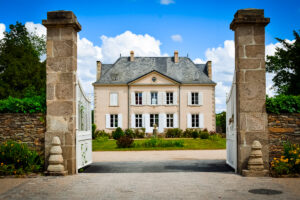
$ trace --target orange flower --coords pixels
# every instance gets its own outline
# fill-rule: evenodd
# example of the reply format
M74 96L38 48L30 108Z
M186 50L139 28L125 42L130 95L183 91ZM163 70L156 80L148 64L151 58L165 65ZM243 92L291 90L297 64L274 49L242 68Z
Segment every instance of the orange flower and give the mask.
M1 167L2 166L5 164L1 163Z
M14 174L16 174L16 171L14 171Z

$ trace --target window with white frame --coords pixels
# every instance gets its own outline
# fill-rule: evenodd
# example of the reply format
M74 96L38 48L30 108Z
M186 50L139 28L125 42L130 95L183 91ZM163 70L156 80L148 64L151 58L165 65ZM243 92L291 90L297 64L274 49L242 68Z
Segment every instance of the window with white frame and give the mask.
M136 114L135 117L135 127L138 128L142 128L142 114Z
M174 127L174 115L172 114L167 114L166 117L166 126L167 128L171 128Z
M150 114L150 127L154 127L154 125L155 123L158 128L159 122L159 115L157 114Z
M135 95L135 104L138 105L142 105L142 92L136 92Z
M110 106L118 106L118 93L114 92L112 93L110 93Z
M191 95L191 104L194 105L198 105L199 103L199 93L197 92L192 92Z
M191 127L194 128L198 128L199 126L199 115L197 114L192 114L191 117Z
M113 128L117 128L118 126L118 115L116 114L111 114L110 117L110 127Z
M168 104L174 104L174 96L173 92L167 92L166 95L166 104L170 105Z
M158 103L158 93L156 92L151 92L151 105L157 105Z

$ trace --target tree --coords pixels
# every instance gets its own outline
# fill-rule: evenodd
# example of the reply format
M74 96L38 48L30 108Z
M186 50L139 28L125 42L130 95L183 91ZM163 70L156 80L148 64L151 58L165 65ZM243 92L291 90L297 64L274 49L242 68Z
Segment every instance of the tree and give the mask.
M273 86L278 94L293 95L300 95L300 40L299 33L293 31L295 38L295 43L288 43L287 41L277 38L276 39L282 44L283 48L276 47L276 51L274 56L267 56L267 60L266 65L267 72L275 73L274 79L273 77L274 86Z
M220 133L226 133L226 113L224 110L223 112L216 114L216 122L217 132Z
M46 51L45 37L40 37L32 33L29 33L24 25L18 22L17 21L16 25L10 25L9 27L10 31L4 33L4 38L0 42L0 99L6 98L10 96L20 98L22 98L29 94L30 95L44 95L45 91L46 83L46 67L45 62L40 62L40 58Z

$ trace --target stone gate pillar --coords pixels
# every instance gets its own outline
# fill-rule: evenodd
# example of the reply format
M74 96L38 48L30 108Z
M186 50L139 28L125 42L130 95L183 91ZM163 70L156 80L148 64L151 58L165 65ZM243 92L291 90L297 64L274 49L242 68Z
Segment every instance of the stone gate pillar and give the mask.
M78 22L76 16L70 11L52 11L47 13L47 20L43 20L43 24L47 29L47 59L46 64L47 90L46 94L47 98L47 109L46 124L47 122L45 137L45 159L48 160L51 143L53 137L57 135L60 139L63 152L64 164L65 169L66 169L70 175L76 173L76 139L76 82L77 60L77 32L81 31L81 26Z
M237 130L237 168L239 173L247 167L247 162L250 154L252 142L257 139L262 145L263 160L266 168L269 166L268 161L269 154L268 145L267 116L265 106L266 95L265 64L265 27L270 21L270 19L264 17L264 10L260 9L243 9L237 11L229 28L235 32L235 64L236 86Z

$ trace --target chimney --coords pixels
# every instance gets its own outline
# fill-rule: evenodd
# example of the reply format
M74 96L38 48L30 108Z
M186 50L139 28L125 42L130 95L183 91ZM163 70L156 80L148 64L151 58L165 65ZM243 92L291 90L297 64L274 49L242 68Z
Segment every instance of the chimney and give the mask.
M134 51L130 51L130 60L131 62L134 61Z
M212 81L212 62L211 61L207 61L207 63L206 63L208 76Z
M97 61L97 77L96 81L100 79L101 73L101 69L102 65L101 61Z
M179 62L178 51L176 49L174 52L174 63L178 63Z

